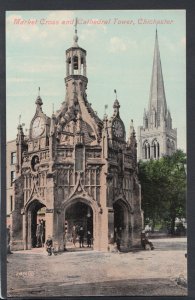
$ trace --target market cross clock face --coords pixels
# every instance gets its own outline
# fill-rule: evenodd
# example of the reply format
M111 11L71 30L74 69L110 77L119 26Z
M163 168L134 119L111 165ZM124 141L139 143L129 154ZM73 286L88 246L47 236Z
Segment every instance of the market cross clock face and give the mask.
M44 122L43 118L39 117L36 117L33 123L32 128L32 137L35 138L39 136L43 133L45 128L44 126Z
M118 138L120 138L124 137L124 132L123 125L120 120L115 120L113 123L112 127L114 136Z

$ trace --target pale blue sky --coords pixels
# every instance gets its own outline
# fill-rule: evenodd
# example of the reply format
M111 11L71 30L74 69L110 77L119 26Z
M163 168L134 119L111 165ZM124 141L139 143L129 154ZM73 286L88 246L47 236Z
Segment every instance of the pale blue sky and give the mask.
M113 91L117 88L118 98L121 106L120 113L128 132L130 122L133 118L136 131L138 126L142 125L144 108L148 106L156 26L152 24L138 24L138 19L172 20L171 24L164 24L158 25L158 35L167 103L172 115L173 125L178 131L178 147L186 151L186 41L185 10L160 10L122 11L16 11L7 13L6 34L6 45L7 133L7 140L14 139L17 133L18 116L22 114L22 120L27 130L35 111L35 103L39 85L41 89L41 95L43 102L43 111L51 117L53 102L56 110L60 108L65 96L65 90L64 79L66 70L65 65L65 50L73 45L74 26L70 25L61 25L62 20L68 21L77 17L81 22L78 26L79 46L87 50L87 74L89 82L87 92L89 101L102 119L104 112L104 104L108 105L107 114L112 115L115 96ZM89 25L83 23L92 18L111 22L106 25ZM14 20L18 18L33 21L37 20L35 25L20 25L14 24ZM119 20L132 20L133 24L114 24L115 18ZM59 22L59 24L40 24L43 20Z

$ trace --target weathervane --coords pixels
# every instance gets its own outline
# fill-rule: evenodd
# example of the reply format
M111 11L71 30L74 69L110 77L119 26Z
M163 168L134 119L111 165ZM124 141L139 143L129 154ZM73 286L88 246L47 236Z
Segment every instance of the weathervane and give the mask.
M25 123L23 123L21 124L21 113L19 116L19 127L21 125L23 127L25 126Z
M77 26L78 20L76 16L75 21L75 26L74 24L75 28L75 33L77 33Z
M104 108L105 108L105 116L106 114L107 111L106 111L108 107L107 103Z
M115 95L116 93L116 100L117 98L117 92L115 88L114 91Z

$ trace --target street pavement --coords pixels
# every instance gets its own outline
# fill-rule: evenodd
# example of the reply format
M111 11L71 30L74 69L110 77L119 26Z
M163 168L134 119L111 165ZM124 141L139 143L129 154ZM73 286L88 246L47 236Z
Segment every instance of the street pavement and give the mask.
M8 297L21 297L78 296L160 296L182 296L187 295L187 261L185 257L187 242L186 238L165 238L152 240L156 250L150 251L139 250L126 253L104 253L91 250L87 248L82 249L78 248L72 248L70 244L68 251L56 255L48 256L44 248L39 248L31 250L17 251L8 256L7 270L8 268Z

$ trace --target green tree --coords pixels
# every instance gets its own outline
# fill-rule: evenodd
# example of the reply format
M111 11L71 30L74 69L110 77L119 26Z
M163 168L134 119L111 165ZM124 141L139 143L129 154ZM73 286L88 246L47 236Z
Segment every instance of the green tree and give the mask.
M185 217L186 211L186 175L184 167L186 163L186 154L182 150L178 150L171 156L165 156L158 160L151 160L146 162L140 161L139 164L139 179L141 184L142 192L142 208L144 211L144 216L146 224L148 219L151 221L153 230L155 226L157 224L165 225L170 228L171 233L174 233L175 223L176 217L180 218Z

